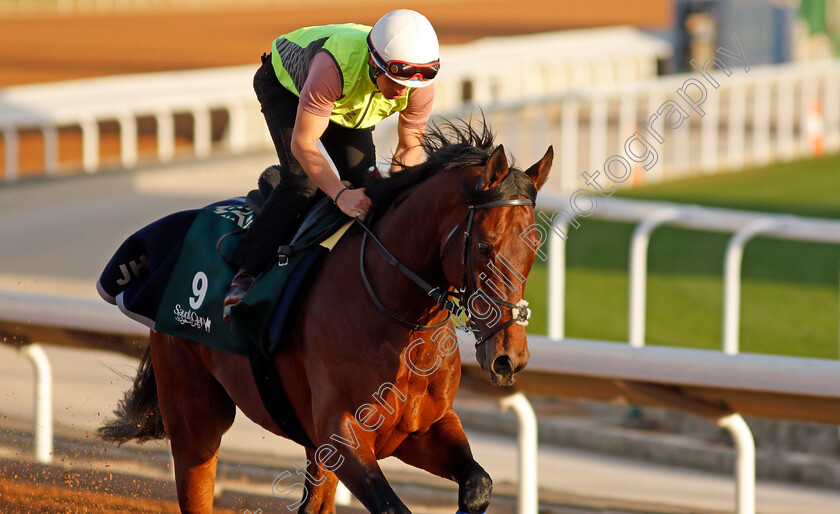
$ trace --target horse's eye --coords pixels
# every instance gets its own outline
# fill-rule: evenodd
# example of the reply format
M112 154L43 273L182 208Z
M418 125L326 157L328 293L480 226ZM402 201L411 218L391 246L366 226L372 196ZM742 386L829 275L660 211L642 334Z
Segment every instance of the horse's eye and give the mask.
M493 253L493 249L492 245L480 241L477 245L477 249L479 253L486 257L491 257Z

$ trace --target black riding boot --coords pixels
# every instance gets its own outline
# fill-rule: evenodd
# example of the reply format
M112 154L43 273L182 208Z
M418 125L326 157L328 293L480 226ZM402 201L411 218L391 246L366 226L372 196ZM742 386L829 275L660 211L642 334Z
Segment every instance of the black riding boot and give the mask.
M225 298L223 318L228 322L230 310L243 298L254 281L254 277L264 271L273 261L280 246L289 242L298 225L298 217L309 203L316 190L305 182L302 188L300 183L294 185L294 179L287 182L278 184L234 250L230 261L241 268L232 281L230 290Z

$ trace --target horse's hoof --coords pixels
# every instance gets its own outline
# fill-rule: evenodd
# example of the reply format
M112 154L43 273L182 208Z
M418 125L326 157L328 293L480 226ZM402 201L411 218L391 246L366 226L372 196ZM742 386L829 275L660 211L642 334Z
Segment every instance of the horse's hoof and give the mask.
M483 469L479 468L479 472L475 474L459 486L459 514L484 514L489 505L492 491L492 481L490 477Z

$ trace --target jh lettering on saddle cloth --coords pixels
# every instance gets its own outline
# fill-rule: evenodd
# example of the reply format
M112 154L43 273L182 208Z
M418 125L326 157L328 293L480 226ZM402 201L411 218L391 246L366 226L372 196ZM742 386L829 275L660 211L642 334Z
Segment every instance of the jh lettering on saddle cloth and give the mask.
M247 356L249 345L256 345L267 357L281 344L283 327L310 273L315 272L325 256L350 225L337 209L322 209L320 214L296 234L292 253L284 266L273 264L251 289L245 299L232 312L230 326L222 320L222 302L235 271L222 257L231 252L255 215L241 198L233 198L198 210L186 211L168 216L140 230L125 241L105 268L97 285L100 294L105 300L117 305L128 316L159 332L180 337L221 350Z

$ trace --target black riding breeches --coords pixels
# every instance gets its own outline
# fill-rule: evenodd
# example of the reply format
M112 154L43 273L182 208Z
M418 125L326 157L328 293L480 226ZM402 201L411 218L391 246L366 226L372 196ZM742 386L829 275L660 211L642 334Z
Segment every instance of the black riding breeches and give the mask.
M297 96L283 87L277 79L269 56L263 55L263 63L254 77L254 88L276 150L280 165L280 181L236 247L231 259L233 263L255 274L261 273L271 262L279 246L288 242L297 226L296 218L308 205L318 189L292 154L290 147L299 100ZM375 168L375 152L371 129L348 129L330 122L320 140L339 172L342 179L347 180L355 187L362 187L368 174Z

